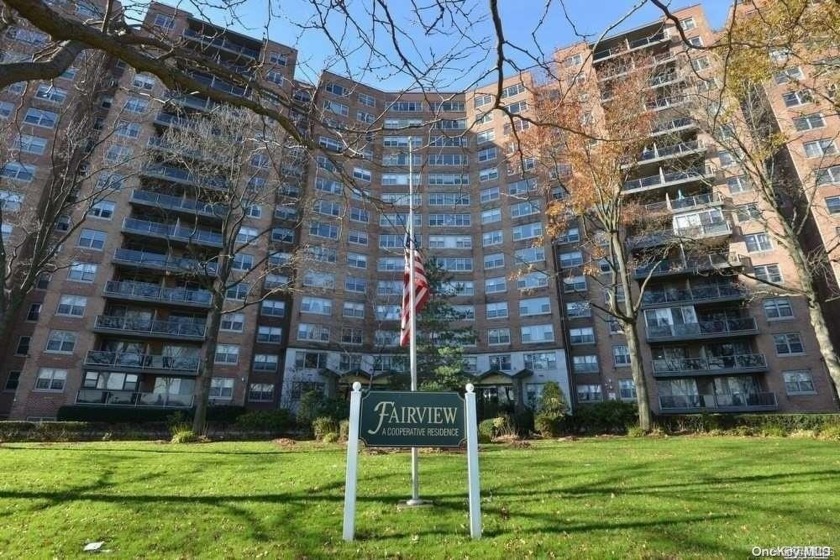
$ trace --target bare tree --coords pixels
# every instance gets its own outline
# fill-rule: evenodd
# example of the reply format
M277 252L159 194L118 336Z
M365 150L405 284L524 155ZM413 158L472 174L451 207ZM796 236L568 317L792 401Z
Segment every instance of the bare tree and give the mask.
M78 233L89 213L112 192L120 187L124 174L121 160L92 167L90 155L111 139L115 131L102 129L97 111L101 97L111 86L106 77L110 63L104 56L91 53L80 66L77 78L87 86L76 91L67 91L53 85L19 83L22 101L30 95L56 99L56 111L21 112L22 102L10 113L0 132L5 140L4 164L0 178L0 226L4 229L0 243L0 271L2 275L2 290L0 294L0 339L5 341L28 296L42 276L70 266L71 260L62 250L63 244ZM30 121L39 118L39 126L54 128L56 132L49 140L35 136ZM46 174L42 189L31 189L29 183L42 181ZM36 174L34 164L37 160L42 165Z
M163 232L170 238L190 241L185 250L172 259L179 264L179 276L200 286L208 294L210 306L206 322L202 365L197 380L194 431L203 434L223 316L290 289L291 271L298 267L304 251L293 253L290 249L294 240L298 212L289 212L297 202L287 196L285 186L298 180L296 169L306 161L295 161L304 156L281 129L248 111L220 105L200 117L183 121L181 126L171 128L153 144L148 164L165 176L186 177L195 187L195 201L203 206L191 221L164 213L164 222L133 218L137 227ZM267 209L274 211L279 208L281 218L287 215L292 221L285 226L261 218ZM213 218L211 226L201 216Z

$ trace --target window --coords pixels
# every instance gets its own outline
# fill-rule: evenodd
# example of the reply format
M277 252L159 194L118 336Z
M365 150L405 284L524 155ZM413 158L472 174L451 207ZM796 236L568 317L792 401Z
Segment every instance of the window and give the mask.
M347 253L347 266L351 268L362 269L367 269L367 256L362 254L356 253Z
M497 180L499 176L498 168L494 167L487 168L479 170L479 182L483 183Z
M506 278L504 276L500 277L489 278L485 280L485 294L498 293L503 293L507 291L506 282Z
M476 134L476 144L479 145L486 143L491 142L495 140L495 130L486 130L488 131L483 131Z
M743 176L731 177L726 180L730 193L734 195L739 193L748 192L752 190L752 186L746 177L742 175Z
M363 278L356 277L350 276L346 276L344 286L346 291L350 292L359 293L365 293L366 289L367 281Z
M175 23L173 18L169 16L161 14L155 14L153 22L153 26L165 30L170 30L174 28Z
M282 328L280 327L258 326L257 336L256 339L258 343L278 344L282 342Z
M581 328L575 328L569 329L570 340L571 344L590 344L595 342L594 327L583 327Z
M362 104L369 107L376 107L376 100L373 96L359 92L358 97L358 101Z
M583 265L583 255L581 251L574 251L572 252L560 253L559 257L561 268L569 268Z
M692 60L692 68L696 71L701 71L705 69L709 68L710 64L707 57L703 57Z
M28 153L37 155L41 155L45 153L48 141L46 139L30 135L22 134L17 137L14 147L24 153Z
M78 282L91 283L94 281L97 271L97 265L95 264L73 262L69 268L68 273L68 280Z
M256 228L248 227L241 227L237 233L236 242L242 244L248 243L256 239L258 235L258 232Z
M146 99L137 97L129 96L124 105L124 111L131 113L140 114L145 113L148 109L149 105L149 101Z
M806 142L803 144L806 157L813 158L837 154L837 148L832 139L821 139L814 141Z
M812 378L810 371L804 370L798 370L796 371L787 371L783 372L786 392L789 395L816 394Z
M236 332L243 332L244 328L245 317L243 313L226 313L221 316L220 329L221 331Z
M34 108L31 108L27 110L23 121L34 126L51 129L54 128L58 120L58 114L54 112L42 110Z
M490 303L486 304L486 318L491 319L508 318L508 306L507 302L498 302L496 303Z
M825 121L822 114L816 113L818 114L812 114L799 117L793 119L793 124L797 131L805 131L825 127Z
M519 263L526 263L531 264L541 262L545 262L545 249L541 247L528 247L528 248L515 251L514 256L515 261Z
M680 21L680 26L684 31L688 31L692 30L696 28L696 24L695 20L691 17L685 18Z
M816 171L816 184L820 186L830 184L835 184L840 183L840 165L835 165L830 167L822 169Z
M332 300L323 298L307 296L302 298L301 303L301 312L328 316L332 314Z
M774 335L774 341L777 355L781 356L786 355L796 355L804 353L804 347L799 333L786 333Z
M554 341L554 336L553 325L548 324L546 325L534 325L521 327L521 339L522 343L532 343L549 342Z
M254 264L254 259L253 255L248 254L244 253L236 253L233 257L231 266L232 270L243 272L249 271L253 268Z
M441 214L429 214L428 221L430 227L467 227L471 225L471 215L467 213L443 213Z
M703 47L703 42L702 37L698 36L693 37L689 38L688 43L693 46L699 47Z
M70 295L62 295L59 302L56 313L57 315L79 317L84 316L87 301L86 297Z
M45 352L56 353L72 353L75 347L77 336L76 332L68 331L53 330L49 333Z
M18 388L20 379L21 373L20 371L9 371L6 383L3 391L9 391L13 392Z
M132 86L141 89L150 91L154 89L155 83L156 83L155 78L150 75L146 74L136 74L133 79Z
M42 304L38 303L32 303L28 311L26 321L38 321L42 307Z
M53 391L60 392L64 390L64 388L67 376L67 370L48 368L41 368L38 372L35 385L35 390L40 391Z
M239 355L239 345L231 344L218 344L216 350L214 361L217 364L223 364L234 365L238 363Z
M774 80L776 84L781 84L786 83L790 81L796 81L800 80L804 78L804 74L801 69L797 66L798 67L787 68L779 71L774 74Z
M371 171L363 168L354 167L352 175L356 179L366 182L371 182L372 178Z
M500 253L484 255L484 266L485 270L487 269L502 268L505 266L505 261L504 254Z
M297 351L295 354L295 367L306 369L322 369L327 367L328 355L326 352L315 352Z
M544 288L548 286L548 279L547 275L541 272L535 271L522 276L517 279L517 289L522 290L532 290L540 288Z
M339 235L339 226L335 224L330 224L316 221L310 224L309 231L310 235L317 237L332 239L338 239Z
M517 241L537 238L543 235L542 223L532 223L519 226L513 228L513 240Z
M28 183L32 181L36 172L37 167L12 161L4 164L0 169L0 176L17 182Z
M746 235L744 237L746 243L747 251L750 253L769 251L773 249L773 246L770 237L765 233L759 233Z
M739 222L745 222L757 219L763 216L756 203L749 203L747 204L739 205L735 207L736 215Z
M564 293L568 293L583 292L587 291L587 284L586 277L582 275L572 276L563 278L563 287Z
M503 231L499 230L488 232L482 234L482 246L485 247L491 246L498 245L503 243Z
M509 344L511 341L510 328L499 328L497 329L489 329L487 332L488 340L488 344L492 345Z
M31 336L23 336L19 338L15 353L15 355L22 356L28 356L30 348L31 340Z
M613 347L614 366L618 367L627 366L631 365L631 358L627 345L617 345Z
M105 220L111 220L115 211L116 203L109 201L98 201L91 206L87 213L87 216Z
M768 264L766 265L758 265L754 267L754 274L757 279L777 284L783 284L783 278L781 274L779 264Z
M215 377L211 379L211 384L209 392L209 397L213 399L229 400L233 398L234 379L230 378L217 378Z
M797 91L784 93L782 97L786 107L794 107L813 102L813 94L811 90L805 89Z
M272 402L273 400L274 385L258 383L256 384L250 384L249 389L248 398L249 402Z
M467 193L451 193L433 192L428 194L428 204L434 206L470 205L470 195Z
M340 338L341 343L359 345L363 343L364 337L364 333L363 329L346 327L341 329ZM384 333L384 331L376 331L375 336L376 344L389 345L395 345L396 343L394 337L395 333Z
M763 301L764 312L768 320L776 320L789 318L793 318L793 313L791 304L789 298L770 298Z
M276 300L262 300L261 305L260 314L265 316L278 317L285 317L285 302Z
M533 370L551 370L556 369L556 354L553 352L541 352L537 353L524 354L524 362L525 368Z
M636 400L636 390L634 381L631 379L618 379L619 387L619 398L623 400Z
M541 297L539 298L523 299L519 301L519 313L521 317L523 317L550 314L551 312L550 300L546 297Z
M104 155L104 159L111 164L119 164L128 162L131 158L133 154L133 149L127 146L118 144L114 144L109 147Z
M246 299L249 292L250 288L249 284L243 283L241 282L228 288L225 292L225 298L231 300L237 300L242 301Z
M591 317L591 308L589 302L578 301L576 302L569 302L566 304L567 316L571 319L576 318Z
M493 223L501 221L502 216L501 213L501 209L497 208L493 209L482 211L481 216L481 223L486 224Z
M356 318L363 319L365 316L365 304L357 302L344 302L343 307L342 316L349 318Z
M572 366L573 372L577 374L586 373L597 373L599 369L598 359L596 355L581 355L581 356L572 356Z

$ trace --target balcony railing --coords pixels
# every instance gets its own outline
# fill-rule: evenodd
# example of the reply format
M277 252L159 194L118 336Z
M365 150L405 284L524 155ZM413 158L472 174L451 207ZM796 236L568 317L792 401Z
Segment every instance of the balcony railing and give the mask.
M208 203L192 198L178 197L149 191L139 190L133 190L131 197L131 201L137 203L164 209L187 212L193 214L209 217L223 217L227 212L227 208L225 205Z
M625 53L644 48L651 45L662 42L669 39L668 33L663 30L653 35L630 41L612 48L604 49L597 51L593 54L593 61L597 62L620 55Z
M652 57L652 64L647 64L636 67L630 64L615 68L612 72L598 72L598 80L602 82L626 75L634 70L638 69L641 70L647 68L651 68L677 59L673 52L669 51L667 52L658 54Z
M642 297L642 303L647 306L664 304L697 303L742 299L746 297L748 293L745 288L737 285L721 284L692 287L688 289L646 290Z
M205 76L198 74L191 73L189 77L211 88L240 97L247 97L247 92L246 88L236 86L218 78Z
M739 256L734 254L713 254L683 259L668 259L637 267L635 273L635 278L642 279L649 275L653 277L675 274L693 273L723 269L743 266L743 262Z
M767 393L751 393L745 394L737 393L728 395L724 394L685 395L675 396L660 396L660 409L664 412L717 410L732 411L747 411L774 410L778 407L775 393L769 392Z
M192 120L167 113L161 112L155 116L155 123L167 126L174 126L180 128L192 129L196 127L196 123Z
M688 154L692 154L704 151L706 147L698 140L684 142L673 145L661 147L655 147L643 151L640 155L637 161L638 163L647 162L673 157L677 157Z
M209 275L217 275L218 267L216 263L172 256L166 254L128 249L118 248L115 252L113 261L116 263L140 266L157 269L183 273Z
M656 99L645 103L645 108L649 110L661 110L680 105L686 103L689 99L687 95L682 94L680 95L675 95Z
M186 170L168 165L158 164L152 164L142 167L141 174L148 176L178 182L184 184L210 188L216 190L225 190L227 183L224 178L218 177L197 177Z
M211 231L181 226L174 224L168 224L133 218L124 218L122 231L132 233L136 233L169 239L204 245L219 248L223 246L223 236L219 233Z
M665 200L659 202L651 203L645 205L645 210L650 213L669 212L679 212L704 208L714 206L721 206L724 202L723 198L717 193L706 193L692 196L673 199L666 193Z
M674 171L666 173L660 170L660 174L636 179L625 182L622 190L628 192L649 189L653 187L665 187L687 182L702 180L707 179L714 176L714 171L709 167L704 168L696 168L679 171Z
M139 407L182 408L188 408L192 406L194 397L190 395L176 395L164 393L148 393L124 391L111 391L96 389L80 389L77 395L76 404L93 405Z
M243 55L255 59L259 58L259 50L254 49L235 43L224 37L212 37L204 35L192 29L185 29L183 33L184 37L195 40L205 45L211 45L228 51L237 54Z
M674 228L675 234L680 237L696 239L723 236L727 236L731 234L731 226L729 222L724 219L720 219L722 220L710 223L679 227Z
M93 328L102 331L117 331L194 340L203 340L207 328L204 323L136 318L120 316L98 315Z
M149 370L155 370L194 374L198 373L201 360L197 357L174 357L139 353L104 351L90 351L86 353L85 365L91 367L109 367L144 371Z
M654 125L651 131L651 135L659 135L672 132L677 130L696 126L694 120L689 117L682 117L680 118L674 119Z
M757 353L755 354L745 354L729 356L661 359L653 359L653 368L654 376L663 377L693 375L718 375L724 372L730 373L763 371L767 369L765 354Z
M108 281L103 291L106 295L117 296L133 300L140 300L201 306L205 307L211 304L212 295L210 291L182 288L168 288L152 283L128 281Z
M695 323L664 325L648 325L646 339L650 341L688 339L722 335L740 335L757 333L757 325L754 318L741 318L737 319L702 321Z

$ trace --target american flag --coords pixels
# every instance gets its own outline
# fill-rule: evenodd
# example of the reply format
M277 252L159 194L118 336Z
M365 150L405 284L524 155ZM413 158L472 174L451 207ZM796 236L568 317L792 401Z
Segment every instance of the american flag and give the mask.
M411 318L413 312L419 313L427 303L431 296L430 286L426 277L422 256L415 248L413 261L415 302L414 311L411 307L410 276L412 263L411 259L413 240L407 232L405 238L405 265L403 279L403 292L401 322L401 335L400 342L401 346L408 346L411 338Z

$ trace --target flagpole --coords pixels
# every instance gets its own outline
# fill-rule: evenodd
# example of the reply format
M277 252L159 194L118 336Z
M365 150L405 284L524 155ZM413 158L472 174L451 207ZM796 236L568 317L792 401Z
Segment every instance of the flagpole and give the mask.
M409 193L409 212L408 221L410 266L409 267L409 304L411 309L409 326L410 330L410 373L411 391L415 393L418 389L416 343L416 294L415 269L414 209L413 160L413 136L408 136L408 143L409 175L408 179ZM418 448L411 447L411 470L412 498L407 501L407 505L420 505L424 502L419 498L419 474L418 469L419 457Z

